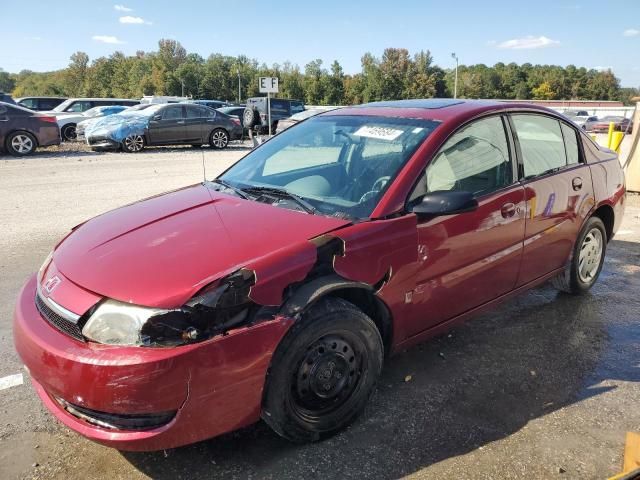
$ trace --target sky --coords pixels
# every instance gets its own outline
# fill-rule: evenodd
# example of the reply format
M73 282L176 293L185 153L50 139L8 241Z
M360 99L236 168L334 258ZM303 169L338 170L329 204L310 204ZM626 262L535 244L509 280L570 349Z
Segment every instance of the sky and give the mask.
M17 12L15 1L0 0L0 12L16 11L15 21L3 21L0 31L0 68L10 72L23 70L46 71L66 67L71 54L78 50L86 52L92 60L119 51L133 55L137 50L156 51L159 38L177 39L189 52L196 52L205 57L212 53L231 55L243 54L270 65L288 60L302 68L311 60L321 58L327 67L337 58L346 73L359 73L361 56L367 51L380 58L385 47L407 48L412 54L422 49L431 51L436 64L446 69L456 66L450 54L455 51L461 64L508 62L583 66L588 68L611 69L621 81L622 86L640 87L640 0L563 0L509 1L441 0L437 1L381 0L260 1L248 0L116 0L65 0L64 6L51 0L28 0L28 7Z

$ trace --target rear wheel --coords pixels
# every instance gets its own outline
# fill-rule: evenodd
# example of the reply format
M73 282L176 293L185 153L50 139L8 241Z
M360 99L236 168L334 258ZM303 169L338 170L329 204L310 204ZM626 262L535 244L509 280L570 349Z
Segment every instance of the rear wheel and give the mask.
M24 156L32 154L35 150L38 143L33 135L27 132L14 132L7 137L6 146L8 153L14 156Z
M606 252L607 236L604 224L599 217L591 217L585 223L577 239L570 264L565 269L561 274L551 280L553 285L560 290L572 294L582 294L588 291L596 282L602 269Z
M227 131L223 129L216 129L211 133L210 140L210 144L213 148L218 149L222 149L226 148L229 142L229 135Z
M141 151L144 147L145 143L143 135L129 135L123 140L122 145L124 151L131 153L137 153Z
M61 135L63 140L66 141L73 141L77 139L76 124L68 124L63 127L62 126Z
M279 435L296 442L316 441L336 433L351 423L363 410L373 390L383 365L383 345L381 337L373 321L353 304L337 298L328 298L321 301L308 312L294 325L280 344L273 357L265 388L262 417Z

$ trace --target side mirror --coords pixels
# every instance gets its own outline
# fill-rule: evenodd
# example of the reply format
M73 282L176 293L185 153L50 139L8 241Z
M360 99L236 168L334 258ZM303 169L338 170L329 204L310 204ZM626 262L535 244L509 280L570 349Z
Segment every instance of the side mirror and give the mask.
M473 193L465 191L437 191L428 193L417 199L410 205L410 211L421 217L431 217L469 212L477 209L478 203L473 194Z
M161 120L162 119L162 115L161 114L157 114L152 117L152 120L157 121Z

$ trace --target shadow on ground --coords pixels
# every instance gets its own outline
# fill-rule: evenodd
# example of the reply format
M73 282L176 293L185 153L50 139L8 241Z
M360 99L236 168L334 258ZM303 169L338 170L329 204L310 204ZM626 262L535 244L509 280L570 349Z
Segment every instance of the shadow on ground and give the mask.
M580 297L559 294L548 284L529 292L453 331L388 360L377 391L364 414L351 428L331 439L313 445L294 445L279 438L263 423L201 443L165 452L147 453L123 453L126 459L142 472L156 479L191 478L398 478L454 456L461 455L516 432L531 420L615 387L598 385L604 380L640 381L640 355L633 345L640 343L640 334L635 327L640 300L628 300L640 287L637 266L640 262L640 243L615 241L610 246L606 269L598 285L587 295Z

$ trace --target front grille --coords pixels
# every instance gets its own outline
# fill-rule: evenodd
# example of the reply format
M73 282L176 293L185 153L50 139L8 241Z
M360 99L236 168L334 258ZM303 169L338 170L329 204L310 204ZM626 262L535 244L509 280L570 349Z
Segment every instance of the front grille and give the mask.
M80 327L52 310L43 300L39 294L36 294L35 301L36 306L41 315L53 326L60 331L76 339L84 342L85 340L82 334Z

